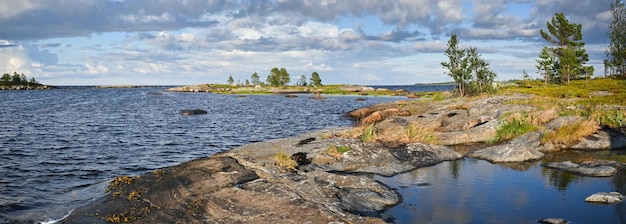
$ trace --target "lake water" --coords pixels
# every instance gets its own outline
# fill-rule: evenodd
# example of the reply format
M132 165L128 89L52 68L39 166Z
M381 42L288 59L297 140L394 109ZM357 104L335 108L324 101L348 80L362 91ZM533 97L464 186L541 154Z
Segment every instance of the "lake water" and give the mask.
M404 99L391 97L367 97L365 102L354 101L357 96L328 96L327 100L310 100L306 94L294 99L278 95L252 95L244 97L203 93L163 93L161 88L143 88L139 89L61 89L45 91L0 91L0 223L33 222L59 219L76 207L102 194L109 180L118 175L137 175L250 143L291 136L319 129L352 125L351 121L341 117L345 112L377 103ZM623 191L625 179L622 174L609 178L584 178L541 168L538 163L527 165L499 165L477 160L465 159L421 169L389 178L375 177L395 188L403 195L403 202L385 213L384 217L399 223L527 223L540 218L551 217L567 218L578 223L609 223L624 222L624 208L620 205L599 206L585 203L583 198L598 191ZM208 115L184 116L178 114L180 109L207 109ZM414 91L433 91L442 87L409 86Z
M287 137L319 129L353 125L352 121L341 116L346 112L380 102L387 102L402 99L397 97L367 97L365 102L354 101L357 96L330 96L325 100L313 100L304 95L294 99L278 95L251 95L245 97L204 93L162 93L163 88L123 89L83 89L61 89L45 91L0 91L0 218L0 223L19 221L29 222L58 219L79 205L102 193L108 181L117 175L138 175L152 170L174 165L196 158L209 156L217 152L254 142ZM181 109L207 109L208 115L188 116L178 115Z

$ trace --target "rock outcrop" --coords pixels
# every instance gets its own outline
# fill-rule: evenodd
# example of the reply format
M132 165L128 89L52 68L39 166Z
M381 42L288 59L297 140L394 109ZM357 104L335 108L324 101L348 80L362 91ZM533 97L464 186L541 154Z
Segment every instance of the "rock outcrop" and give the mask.
M451 149L452 145L487 142L495 137L505 114L534 112L536 107L508 102L531 99L531 95L517 94L479 98L461 102L446 100L440 102L404 101L378 105L353 111L348 114L371 131L372 135L388 133L398 135L369 141L350 136L351 128L329 129L288 138L250 144L217 154L135 177L119 177L112 181L105 195L74 211L63 223L95 223L136 221L140 223L322 223L385 223L379 213L400 202L400 194L365 174L389 176L451 160L463 158L464 154ZM529 169L523 162L542 159L545 153L561 149L563 145L555 145L543 140L544 133L580 121L580 117L547 117L538 131L529 132L508 141L475 150L467 150L468 157L506 163L515 169ZM624 164L612 161L595 160L581 163L563 162L549 163L544 166L590 176L610 176L619 171ZM625 132L620 129L603 129L578 142L573 148L610 149L626 146ZM202 109L180 111L184 115L207 114ZM425 135L431 144L415 142L419 134ZM282 167L279 157L292 160L292 165ZM596 199L613 203L616 199ZM355 133L362 137L365 133Z
M205 110L199 109L192 109L190 110L181 110L179 113L182 115L201 115L209 113Z
M620 169L624 167L624 164L619 162L614 161L600 160L594 160L592 161L585 161L578 163L574 163L570 161L556 162L549 163L545 164L546 167L556 169L567 171L586 176L602 177L606 177L615 175Z
M623 201L624 197L621 193L617 192L598 192L600 193L595 193L591 195L586 198L585 199L586 202L598 203L609 204L621 203Z
M134 221L144 223L166 222L211 223L251 222L258 223L328 223L332 222L355 223L385 223L377 213L400 202L400 197L398 193L377 181L358 173L375 173L383 175L391 175L420 167L433 165L443 161L461 158L463 155L443 146L420 144L411 144L396 148L386 148L378 145L359 143L352 139L334 138L322 138L344 129L332 129L290 138L246 145L229 151L135 177L120 177L110 183L108 194L78 209L65 219L63 223L104 223L108 221ZM280 152L288 154L303 162L294 171L275 165L276 155ZM350 151L332 156L328 149L338 145L350 146Z
M538 150L541 148L540 142L541 136L539 132L532 132L521 136L507 143L475 151L468 154L468 157L483 159L493 162L521 162L541 159L545 155Z

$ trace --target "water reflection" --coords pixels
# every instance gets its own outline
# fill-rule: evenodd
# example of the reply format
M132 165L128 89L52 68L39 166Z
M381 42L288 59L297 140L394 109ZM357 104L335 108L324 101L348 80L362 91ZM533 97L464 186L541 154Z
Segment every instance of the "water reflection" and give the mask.
M538 219L552 217L562 218L578 223L623 223L625 211L622 204L601 206L584 202L584 198L598 191L623 191L626 179L621 172L614 178L602 178L580 177L562 171L545 169L540 162L495 164L480 160L466 158L460 160L447 162L391 177L374 177L378 180L398 190L403 196L403 202L387 211L383 216L397 223L534 223Z
M544 168L546 167L542 168L542 175L549 179L548 180L550 184L550 185L554 186L560 191L565 191L570 184L575 182L582 177L569 172L546 168Z

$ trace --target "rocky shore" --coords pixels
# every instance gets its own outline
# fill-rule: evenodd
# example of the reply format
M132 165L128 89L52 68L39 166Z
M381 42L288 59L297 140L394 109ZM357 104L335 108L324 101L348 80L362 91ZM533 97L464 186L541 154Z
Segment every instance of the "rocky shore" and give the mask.
M358 127L323 130L294 137L252 144L135 177L119 177L112 181L104 195L75 211L61 223L96 223L119 222L158 223L387 223L379 214L386 209L399 203L402 198L395 190L371 178L371 174L390 176L446 161L468 157L487 160L496 163L511 163L545 159L545 155L561 150L612 150L626 148L626 135L622 128L595 128L593 132L574 142L552 141L545 136L561 128L579 124L585 119L575 116L559 116L549 109L521 103L533 99L533 95L515 94L461 100L453 99L438 101L410 100L378 105L350 112L349 116L359 123ZM596 176L613 175L623 167L624 163L592 159L585 161L550 161L544 165L549 168L560 169L583 175ZM539 128L510 139L493 142L499 135L498 128L515 114L524 114L534 118ZM479 143L479 147L457 147Z

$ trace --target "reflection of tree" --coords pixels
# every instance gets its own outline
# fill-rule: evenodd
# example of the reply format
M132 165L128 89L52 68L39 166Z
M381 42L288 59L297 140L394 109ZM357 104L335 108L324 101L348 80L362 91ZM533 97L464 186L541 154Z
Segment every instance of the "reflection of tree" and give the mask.
M626 192L626 172L618 172L612 179L615 189L615 191L625 194ZM620 203L615 206L615 212L617 217L619 217L620 223L626 223L626 207L624 203Z
M565 191L570 183L572 183L576 181L582 177L575 174L563 171L546 168L542 168L542 175L548 177L549 183L554 186L560 191Z
M520 162L502 163L497 163L498 165L509 168L513 170L522 171L527 171L537 163L537 161L531 161L529 162Z
M455 160L453 161L449 161L450 165L450 172L453 178L457 180L460 175L460 168L462 164L458 164L465 160Z

